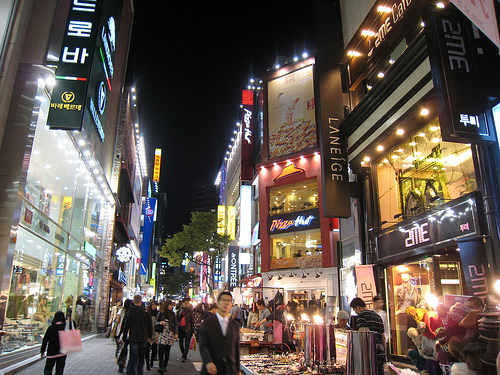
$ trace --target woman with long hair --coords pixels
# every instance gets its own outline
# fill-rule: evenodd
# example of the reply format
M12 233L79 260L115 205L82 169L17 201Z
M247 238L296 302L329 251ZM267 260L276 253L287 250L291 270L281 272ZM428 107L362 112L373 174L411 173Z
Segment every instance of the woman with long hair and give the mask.
M153 366L153 363L157 356L158 346L157 342L158 340L158 334L155 330L152 336L147 343L146 356L146 364L148 372ZM147 308L147 310L151 316L153 328L155 326L156 318L159 312L157 305L157 301L151 300Z
M63 311L57 311L54 316L52 323L48 328L44 336L41 348L41 357L45 358L45 351L47 351L46 359L46 364L44 370L44 375L52 375L52 371L55 365L56 367L56 375L63 375L67 355L60 353L59 332L64 330L66 321L65 315ZM70 324L76 325L70 319Z
M117 329L117 333L116 340L120 343L119 348L120 346L119 354L117 359L117 363L119 367L118 373L123 373L126 364L128 352L128 342L126 341L122 342L121 339L123 332L124 324L126 319L127 313L130 309L133 300L128 299L124 301L123 309L119 312L122 316L119 329Z
M163 373L167 371L167 367L170 355L170 351L173 344L178 335L178 327L176 314L173 312L174 302L171 300L166 300L161 305L160 311L157 316L155 330L160 333L158 338L159 350L159 368L158 372Z

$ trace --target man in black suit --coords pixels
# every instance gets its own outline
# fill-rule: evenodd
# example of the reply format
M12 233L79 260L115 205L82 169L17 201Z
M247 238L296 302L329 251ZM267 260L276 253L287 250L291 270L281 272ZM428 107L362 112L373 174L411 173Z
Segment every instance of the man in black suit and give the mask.
M203 361L203 366L201 375L241 375L240 368L240 360L239 333L240 325L234 320L229 317L233 299L231 293L227 292L222 292L218 297L218 312L213 316L208 317L203 320L198 333L200 354Z

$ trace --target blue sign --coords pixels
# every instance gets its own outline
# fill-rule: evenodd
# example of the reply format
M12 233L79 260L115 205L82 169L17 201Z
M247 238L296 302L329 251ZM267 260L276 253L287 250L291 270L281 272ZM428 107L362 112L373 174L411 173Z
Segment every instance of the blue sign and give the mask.
M156 203L156 198L146 198L145 204L143 206L142 215L143 213L144 221L142 230L143 234L143 240L140 245L141 259L140 275L146 275L147 268L150 249L151 247L153 226L155 217Z

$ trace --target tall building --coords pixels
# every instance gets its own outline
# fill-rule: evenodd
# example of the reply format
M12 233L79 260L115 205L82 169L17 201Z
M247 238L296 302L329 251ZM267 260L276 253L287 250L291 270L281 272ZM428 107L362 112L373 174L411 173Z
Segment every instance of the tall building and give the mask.
M195 180L193 183L193 204L192 211L215 212L217 205L216 190L213 184L203 180Z
M130 0L116 1L111 0L68 2L49 0L21 1L11 0L2 3L2 15L8 21L1 24L0 94L0 162L5 166L0 173L0 210L3 224L0 229L0 275L3 301L0 305L0 324L10 337L17 337L16 331L28 326L32 333L29 345L39 341L53 313L60 310L73 315L83 331L104 330L102 312L107 312L109 281L109 262L113 245L116 202L112 185L114 177L113 160L133 14L133 5ZM9 339L3 338L3 345L10 346Z

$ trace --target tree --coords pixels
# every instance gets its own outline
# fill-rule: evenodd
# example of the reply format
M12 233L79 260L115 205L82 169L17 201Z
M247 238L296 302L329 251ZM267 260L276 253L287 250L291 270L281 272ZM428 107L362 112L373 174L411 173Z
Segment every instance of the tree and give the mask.
M217 233L218 223L217 214L209 212L191 212L191 221L188 225L184 225L182 231L175 234L166 240L159 253L161 257L166 258L170 266L180 266L183 260L185 259L199 265L205 265L205 275L207 278L207 285L211 295L215 287L214 283L216 259L220 259L223 253L231 241L230 236ZM210 274L206 273L210 269Z
M159 281L162 288L162 292L167 295L172 296L178 295L183 296L187 295L187 290L192 282L196 282L196 278L194 274L185 272L179 272L181 273L159 275Z

